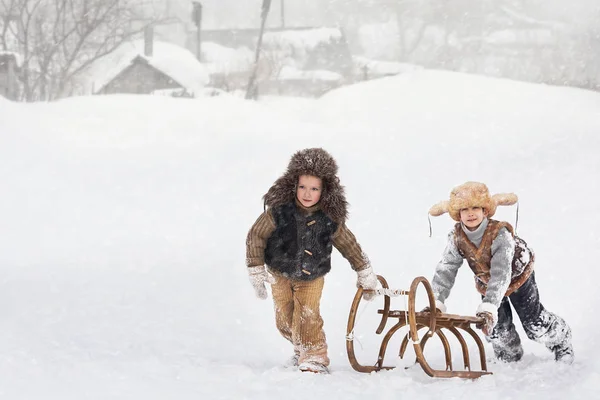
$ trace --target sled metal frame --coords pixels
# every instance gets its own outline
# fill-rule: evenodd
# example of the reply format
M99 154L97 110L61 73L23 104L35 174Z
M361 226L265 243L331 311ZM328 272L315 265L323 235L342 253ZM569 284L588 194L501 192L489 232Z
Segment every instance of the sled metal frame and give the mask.
M389 341L398 330L407 325L411 328L403 339L399 351L399 357L403 358L409 342L413 344L417 362L421 365L426 374L432 377L448 378L453 377L475 379L492 373L487 371L485 349L482 341L477 333L472 329L471 325L483 322L482 318L434 312L415 312L415 300L417 289L420 283L425 289L428 296L430 310L436 310L435 300L431 286L427 279L423 277L418 277L413 280L409 291L399 290L394 290L394 295L408 295L408 310L390 310L390 296L384 293L384 308L376 311L383 316L375 333L381 334L384 330L389 319L397 318L398 322L391 327L383 337L376 363L372 365L363 365L358 362L354 349L354 330L358 308L362 298L363 292L370 292L359 287L354 298L348 319L346 348L350 363L355 371L369 373L375 371L395 369L395 367L382 365ZM438 336L444 348L446 365L445 370L435 369L430 366L423 353L426 343L434 334ZM462 350L464 370L453 370L451 349L447 336L441 329L449 331L456 337ZM479 358L481 370L472 370L467 344L460 331L466 332L475 342L479 351ZM383 277L378 275L378 279L383 287L383 291L390 288ZM419 337L419 329L429 328L421 340Z

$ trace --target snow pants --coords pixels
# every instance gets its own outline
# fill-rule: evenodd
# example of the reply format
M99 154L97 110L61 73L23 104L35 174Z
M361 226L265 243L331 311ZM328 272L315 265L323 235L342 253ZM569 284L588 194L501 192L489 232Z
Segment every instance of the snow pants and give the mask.
M299 363L311 361L328 366L330 362L327 353L327 347L325 333L323 329L323 322L320 312L320 303L324 281L324 276L311 281L299 281L291 280L279 275L273 275L276 281L271 285L275 311L276 325L282 336L293 344L295 353L299 355Z
M529 279L517 290L508 297L504 297L498 310L498 322L491 335L486 338L492 345L496 357L503 361L510 362L520 360L523 354L521 341L513 323L511 304L517 313L528 338L545 345L550 350L556 352L557 348L571 345L571 329L561 317L546 310L540 301L538 289L535 279L535 273L532 273Z

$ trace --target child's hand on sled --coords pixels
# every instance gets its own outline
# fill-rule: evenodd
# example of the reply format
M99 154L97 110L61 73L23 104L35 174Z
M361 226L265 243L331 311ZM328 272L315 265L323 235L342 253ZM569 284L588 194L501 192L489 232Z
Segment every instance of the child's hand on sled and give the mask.
M477 317L482 318L482 321L481 321L476 324L476 328L481 329L484 334L484 335L488 336L490 335L492 331L494 326L493 321L493 316L488 312L481 312L476 314Z
M493 329L497 322L497 308L493 304L485 302L481 303L476 312L476 316L483 319L476 324L476 328L481 329L483 333L487 336L491 335Z
M357 287L361 287L365 290L375 290L378 285L378 279L371 266L364 269L357 272ZM372 292L363 292L363 299L367 301L371 301L376 297L376 293Z

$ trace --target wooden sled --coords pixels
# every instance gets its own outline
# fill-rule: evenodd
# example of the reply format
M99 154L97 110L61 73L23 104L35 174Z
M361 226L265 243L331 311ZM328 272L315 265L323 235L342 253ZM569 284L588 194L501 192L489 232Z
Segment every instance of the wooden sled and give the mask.
M423 284L428 296L430 310L436 310L433 292L427 279L423 277L418 277L413 280L409 291L389 289L387 282L382 276L377 276L383 288L372 291L384 296L384 308L377 311L383 316L375 333L380 334L384 331L389 318L399 319L397 323L391 327L383 337L376 364L369 366L362 365L357 361L354 349L354 329L357 312L364 290L359 287L354 298L348 319L346 347L350 363L356 371L368 373L375 371L394 369L393 367L383 365L384 358L389 341L396 332L404 326L409 325L410 329L403 339L399 351L399 357L403 358L409 341L412 342L416 356L416 360L430 377L455 377L475 379L488 374L484 346L479 336L470 326L482 322L482 318L434 312L415 312L415 305L416 292L419 284ZM424 357L423 351L428 340L433 334L437 335L444 346L446 366L445 370L433 369ZM457 338L463 353L464 370L454 370L452 362L451 348L447 336L441 329L449 331ZM481 370L472 370L467 344L460 331L464 331L474 340L478 347ZM390 310L390 297L408 295L408 311ZM429 328L421 340L419 331L424 328Z

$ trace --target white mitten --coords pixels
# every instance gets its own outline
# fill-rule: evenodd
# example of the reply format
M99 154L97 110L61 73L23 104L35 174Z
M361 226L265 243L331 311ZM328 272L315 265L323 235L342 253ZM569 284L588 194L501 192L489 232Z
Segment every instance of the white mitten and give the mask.
M357 272L357 286L367 290L375 290L378 285L378 279L371 266ZM370 293L365 292L363 295L363 299L369 301L376 297L376 294L372 292Z
M276 282L273 276L267 272L264 266L260 265L258 266L248 267L249 279L255 291L256 296L261 299L267 299L267 293L265 285L265 282L271 284Z
M476 324L476 327L482 330L482 331L487 337L491 334L494 328L498 321L497 309L492 303L482 302L479 306L476 312L477 317L483 318L483 322Z

